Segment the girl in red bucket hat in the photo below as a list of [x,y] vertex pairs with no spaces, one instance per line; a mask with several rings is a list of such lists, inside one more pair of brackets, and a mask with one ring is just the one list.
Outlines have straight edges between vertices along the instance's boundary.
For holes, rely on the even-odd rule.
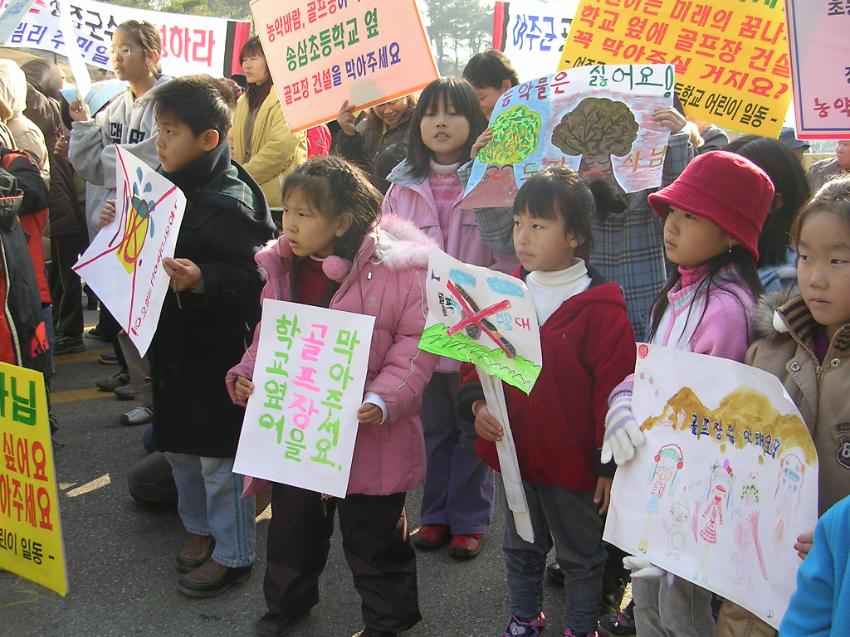
[[[666,256],[676,266],[653,306],[649,334],[650,343],[743,362],[753,331],[754,304],[762,290],[757,271],[759,235],[774,197],[774,187],[766,173],[744,157],[717,150],[697,157],[671,185],[648,197],[651,207],[664,220],[664,241]],[[623,563],[632,570],[636,622],[638,634],[672,637],[708,637],[714,633],[710,592],[686,580],[661,578],[663,571],[651,565],[645,557],[626,557]],[[645,439],[631,409],[633,375],[629,377],[610,394],[601,459],[605,463],[613,457],[617,464],[628,462]]]

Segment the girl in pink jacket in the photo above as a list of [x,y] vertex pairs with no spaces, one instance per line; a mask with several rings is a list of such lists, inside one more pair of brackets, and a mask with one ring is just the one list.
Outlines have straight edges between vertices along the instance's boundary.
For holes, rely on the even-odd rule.
[[[497,257],[481,240],[475,210],[460,208],[468,172],[460,168],[469,158],[472,145],[486,126],[486,120],[472,88],[466,81],[455,78],[442,78],[429,84],[421,94],[410,123],[407,159],[396,167],[386,179],[391,183],[383,204],[383,214],[392,213],[412,221],[448,254],[466,263],[512,273],[517,264],[514,257]],[[459,362],[442,358],[431,381],[426,389],[422,416],[428,460],[428,468],[422,497],[421,528],[414,534],[414,544],[422,550],[433,550],[449,544],[449,554],[456,559],[473,558],[480,552],[481,538],[489,527],[494,494],[493,472],[477,455],[475,450],[476,436],[472,423],[457,417],[458,376]]]
[[[288,485],[272,484],[273,517],[269,526],[264,590],[268,611],[255,626],[259,635],[280,635],[307,614],[318,601],[318,580],[327,560],[335,510],[339,509],[344,551],[353,572],[355,586],[363,601],[364,636],[393,635],[413,627],[419,620],[415,555],[410,545],[404,506],[406,492],[420,485],[425,473],[425,453],[420,413],[423,392],[436,364],[436,358],[417,349],[427,313],[424,278],[432,242],[411,223],[387,215],[378,223],[381,198],[362,171],[338,157],[313,158],[292,172],[284,182],[283,236],[257,254],[256,261],[268,277],[261,296],[375,316],[364,401],[357,413],[359,424],[346,499],[339,500]],[[252,346],[225,378],[235,403],[244,405],[253,390],[252,378],[259,332],[257,328]]]

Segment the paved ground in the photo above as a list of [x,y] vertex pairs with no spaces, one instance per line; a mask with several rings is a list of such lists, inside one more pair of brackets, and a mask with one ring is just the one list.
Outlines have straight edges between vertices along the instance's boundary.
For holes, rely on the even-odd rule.
[[[176,512],[144,510],[134,505],[126,490],[126,475],[130,466],[144,454],[140,428],[121,427],[117,417],[133,405],[92,390],[94,380],[111,375],[116,368],[96,363],[104,344],[89,340],[89,352],[60,358],[53,390],[61,429],[59,439],[66,445],[55,454],[60,486],[60,502],[71,592],[64,598],[5,572],[0,573],[0,635],[52,637],[147,636],[224,636],[253,635],[252,624],[264,611],[262,587],[267,519],[258,525],[258,558],[251,580],[219,598],[191,601],[175,591],[174,555],[185,537]],[[456,563],[444,551],[418,556],[420,601],[424,621],[406,635],[413,637],[453,635],[479,637],[500,635],[506,619],[506,596],[499,545],[503,517],[497,509],[493,529],[480,556],[469,563]],[[322,583],[322,601],[293,635],[308,637],[347,637],[361,628],[359,604],[337,537]],[[564,610],[559,589],[547,585],[545,607],[550,617],[559,618]],[[413,493],[407,509],[413,529],[418,525],[419,493]]]

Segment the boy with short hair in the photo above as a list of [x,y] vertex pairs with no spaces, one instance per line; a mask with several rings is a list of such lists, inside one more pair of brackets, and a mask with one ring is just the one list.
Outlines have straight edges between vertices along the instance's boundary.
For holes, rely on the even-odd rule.
[[509,59],[504,53],[495,49],[490,49],[472,57],[463,70],[462,77],[471,84],[488,121],[499,97],[503,92],[520,83],[517,73]]
[[[255,498],[241,499],[242,477],[231,471],[245,410],[232,405],[223,382],[226,372],[241,359],[260,316],[261,277],[253,255],[273,235],[274,227],[261,187],[231,158],[227,136],[231,123],[231,113],[219,88],[210,76],[175,78],[155,93],[159,171],[184,192],[187,204],[173,259],[163,259],[163,268],[172,280],[149,351],[155,410],[154,441],[170,462],[178,491],[178,511],[190,537],[177,554],[177,570],[185,573],[178,581],[178,591],[193,597],[212,597],[249,578],[255,555]],[[108,205],[101,220],[110,221],[115,207]]]

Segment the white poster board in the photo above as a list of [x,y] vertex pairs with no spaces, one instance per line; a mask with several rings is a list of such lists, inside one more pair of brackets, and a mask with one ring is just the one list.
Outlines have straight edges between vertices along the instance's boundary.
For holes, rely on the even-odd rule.
[[374,317],[270,299],[264,299],[253,382],[255,389],[248,402],[234,465],[235,472],[338,497],[345,497],[359,424],[356,414],[363,400],[374,321]]

